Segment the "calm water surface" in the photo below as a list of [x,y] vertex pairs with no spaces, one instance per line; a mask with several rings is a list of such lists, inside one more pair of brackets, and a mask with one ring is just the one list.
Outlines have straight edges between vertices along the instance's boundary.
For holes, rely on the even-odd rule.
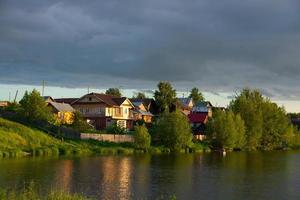
[[99,199],[157,199],[163,196],[175,195],[179,199],[277,199],[300,199],[300,151],[291,151],[289,152],[266,152],[244,153],[231,153],[224,157],[218,154],[158,155],[108,156],[81,158],[46,158],[35,158],[4,160],[0,160],[0,187],[21,187],[32,180],[41,187],[44,192],[53,188],[60,188],[72,192],[82,193],[87,196]]

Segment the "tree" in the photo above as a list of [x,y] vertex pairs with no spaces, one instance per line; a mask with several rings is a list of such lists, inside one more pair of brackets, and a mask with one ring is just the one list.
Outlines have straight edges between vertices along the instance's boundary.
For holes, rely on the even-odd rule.
[[29,121],[52,121],[53,119],[53,115],[50,108],[46,106],[48,105],[47,104],[42,97],[41,97],[39,92],[35,89],[30,93],[26,91],[22,99],[19,103],[20,103],[20,113],[21,117]]
[[72,119],[73,123],[71,125],[72,128],[80,132],[84,132],[90,130],[91,128],[91,127],[87,122],[82,116],[80,112],[79,111],[75,111],[73,115],[73,121]]
[[288,117],[285,112],[284,108],[279,108],[277,104],[273,103],[267,98],[263,97],[261,93],[257,90],[251,90],[246,87],[230,104],[230,108],[234,113],[239,114],[245,123],[246,131],[246,135],[247,145],[248,149],[266,149],[283,148],[287,140],[292,134],[293,129],[290,128],[291,124]]
[[120,88],[110,88],[106,90],[105,94],[110,95],[116,96],[117,97],[121,97],[122,95],[119,89]]
[[148,131],[148,130],[145,125],[136,125],[134,128],[135,134],[134,132],[135,143],[138,148],[146,149],[150,147],[151,141],[151,137]]
[[133,98],[141,99],[145,99],[146,97],[145,93],[139,92],[138,92],[136,96],[133,96]]
[[192,98],[194,103],[196,104],[202,101],[204,101],[204,99],[203,95],[199,90],[199,89],[194,87],[190,92],[189,98]]
[[219,148],[223,148],[231,150],[235,148],[239,148],[240,149],[244,148],[246,142],[245,137],[245,129],[244,122],[239,115],[236,115],[232,112],[216,111],[214,114],[213,118],[208,122],[207,127],[208,131],[208,135],[214,146],[215,147]]
[[158,90],[155,91],[154,96],[159,108],[160,112],[169,111],[172,104],[175,104],[176,100],[176,90],[172,88],[171,84],[168,82],[162,81],[157,84]]
[[244,121],[245,122],[246,132],[247,147],[250,149],[255,149],[260,146],[260,143],[263,131],[263,114],[261,109],[261,105],[264,101],[262,96],[258,90],[255,90],[251,91],[250,89],[246,88],[230,103],[230,108],[234,113],[239,114]]
[[171,113],[167,112],[163,113],[154,126],[154,133],[159,144],[167,147],[171,149],[172,150],[179,150],[186,147],[191,143],[192,139],[192,134],[190,125],[188,121],[187,117],[178,111],[176,111]]

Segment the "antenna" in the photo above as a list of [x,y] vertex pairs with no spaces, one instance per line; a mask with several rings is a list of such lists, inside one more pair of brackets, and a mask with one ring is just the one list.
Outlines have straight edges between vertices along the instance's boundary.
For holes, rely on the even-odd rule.
[[42,96],[44,96],[44,91],[45,85],[45,81],[43,79],[42,84]]
[[88,85],[88,91],[87,89],[89,95],[89,92],[90,94],[89,89],[90,89]]
[[11,92],[9,92],[9,103],[11,100]]
[[18,90],[17,90],[15,95],[14,102],[15,103],[17,98],[18,92]]

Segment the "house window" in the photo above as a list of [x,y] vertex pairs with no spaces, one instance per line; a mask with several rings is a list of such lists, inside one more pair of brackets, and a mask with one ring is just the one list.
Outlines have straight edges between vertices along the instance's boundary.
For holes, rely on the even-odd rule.
[[89,97],[89,101],[92,101],[92,97]]
[[81,108],[79,109],[82,114],[84,112],[83,108]]
[[89,108],[86,108],[86,113],[90,112],[89,111]]
[[128,108],[125,108],[125,111],[124,111],[126,115],[128,112]]

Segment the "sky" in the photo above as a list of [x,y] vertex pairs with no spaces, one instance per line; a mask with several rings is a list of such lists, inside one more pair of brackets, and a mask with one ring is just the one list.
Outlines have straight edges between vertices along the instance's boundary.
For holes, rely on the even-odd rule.
[[92,91],[102,92],[109,87],[120,87],[124,95],[130,96],[139,91],[144,91],[150,97],[159,80],[170,81],[178,92],[178,96],[188,95],[186,91],[197,86],[204,94],[207,99],[220,106],[228,105],[234,94],[244,87],[258,88],[265,95],[286,108],[289,112],[300,112],[300,89],[299,85],[300,71],[300,1],[296,0],[228,0],[224,1],[216,0],[129,0],[125,1],[117,0],[39,0],[0,0],[0,99],[7,99],[19,90],[18,99],[26,89],[41,88],[42,79],[46,81],[45,94],[57,97],[77,97],[86,93],[89,86]]

